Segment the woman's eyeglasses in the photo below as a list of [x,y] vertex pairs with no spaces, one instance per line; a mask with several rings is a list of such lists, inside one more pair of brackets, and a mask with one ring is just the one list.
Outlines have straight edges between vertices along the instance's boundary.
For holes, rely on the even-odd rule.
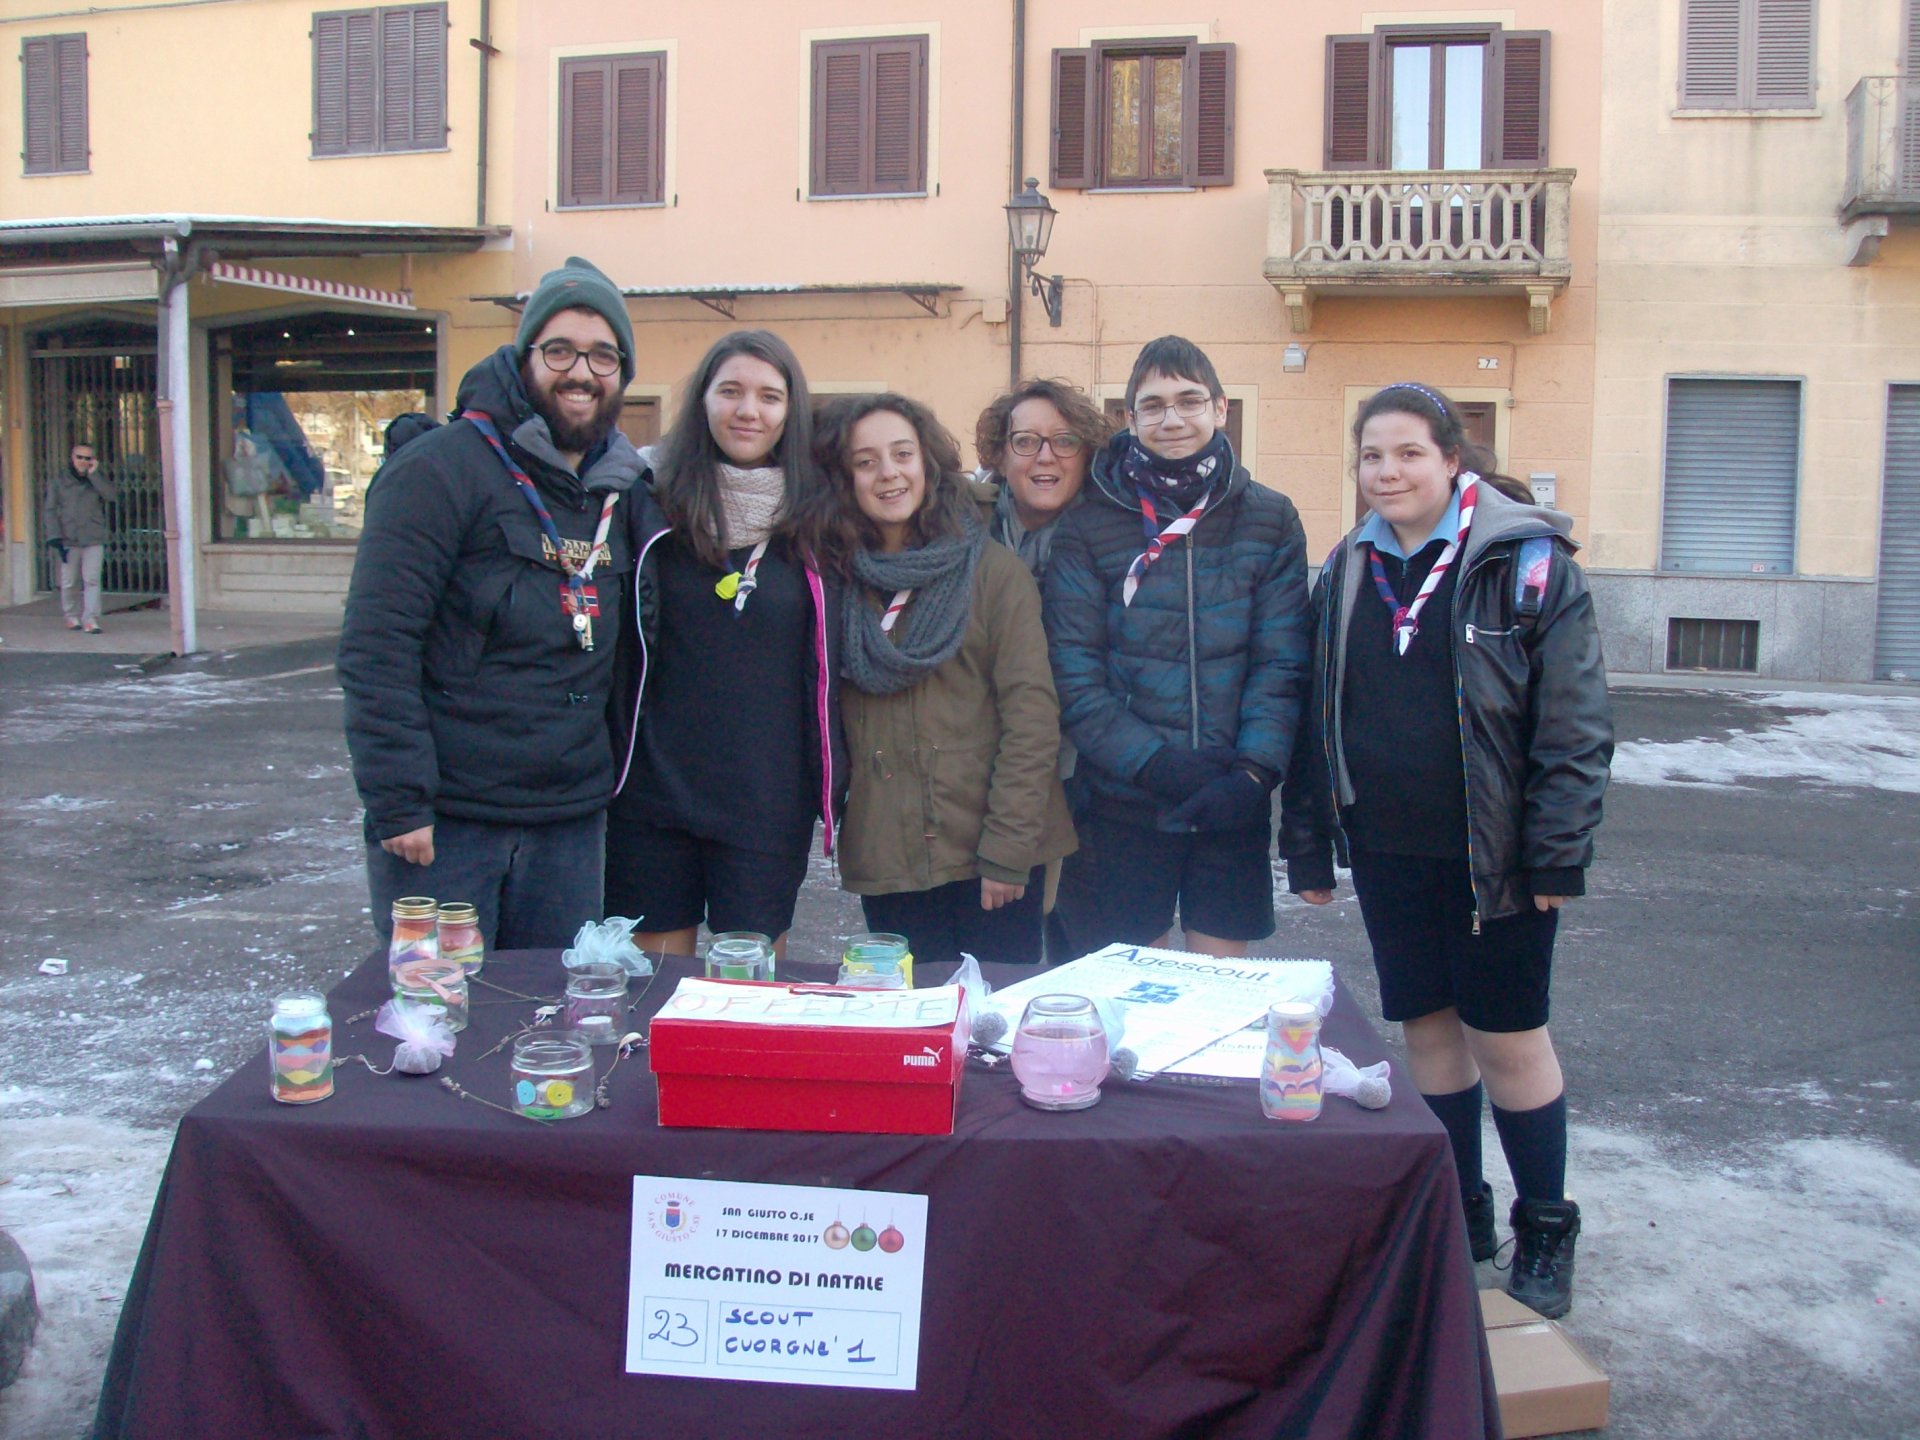
[[1049,447],[1057,458],[1068,459],[1078,454],[1084,447],[1085,443],[1081,437],[1070,432],[1045,437],[1036,432],[1012,432],[1007,439],[1007,446],[1015,454],[1024,458],[1038,455],[1043,446]]
[[1141,400],[1133,409],[1134,418],[1143,426],[1152,427],[1164,422],[1170,411],[1185,419],[1195,419],[1213,404],[1211,396],[1200,394],[1188,394],[1177,397],[1170,405],[1156,399]]
[[615,346],[595,345],[583,351],[567,340],[554,339],[536,347],[548,369],[563,374],[570,372],[580,357],[584,355],[590,372],[595,375],[604,377],[616,373],[622,365],[622,354]]

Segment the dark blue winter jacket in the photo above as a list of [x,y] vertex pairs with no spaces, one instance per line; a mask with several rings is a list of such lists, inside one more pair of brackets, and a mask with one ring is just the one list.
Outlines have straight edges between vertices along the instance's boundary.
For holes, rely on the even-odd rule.
[[1293,503],[1279,492],[1254,484],[1245,468],[1234,464],[1225,491],[1215,496],[1191,534],[1172,543],[1147,570],[1130,607],[1122,604],[1122,587],[1130,566],[1146,545],[1141,506],[1118,463],[1130,438],[1123,431],[1096,456],[1084,498],[1059,521],[1045,583],[1045,619],[1064,732],[1079,751],[1079,774],[1095,806],[1105,813],[1150,827],[1162,806],[1133,782],[1150,758],[1166,744],[1194,749],[1225,747],[1278,777],[1286,773],[1309,682],[1310,650],[1304,532]]

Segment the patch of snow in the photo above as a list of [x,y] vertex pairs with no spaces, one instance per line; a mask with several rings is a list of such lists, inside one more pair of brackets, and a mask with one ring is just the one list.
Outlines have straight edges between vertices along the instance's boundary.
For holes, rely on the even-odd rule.
[[1788,779],[1822,784],[1920,794],[1920,698],[1816,693],[1754,693],[1733,697],[1752,705],[1768,723],[1756,732],[1674,742],[1625,742],[1616,747],[1611,778],[1622,784],[1739,788],[1748,781]]

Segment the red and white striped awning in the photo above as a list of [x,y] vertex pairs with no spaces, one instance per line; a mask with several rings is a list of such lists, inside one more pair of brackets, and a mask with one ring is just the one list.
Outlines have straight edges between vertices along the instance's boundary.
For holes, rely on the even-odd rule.
[[410,311],[415,309],[411,292],[380,289],[256,268],[223,261],[216,261],[208,265],[206,273],[215,281]]

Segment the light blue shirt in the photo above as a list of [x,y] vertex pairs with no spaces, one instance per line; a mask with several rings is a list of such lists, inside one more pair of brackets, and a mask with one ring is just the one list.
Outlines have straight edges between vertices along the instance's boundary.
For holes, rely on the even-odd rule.
[[[1405,562],[1411,557],[1401,546],[1391,526],[1377,513],[1372,513],[1363,524],[1355,543],[1370,543],[1380,554],[1393,556]],[[1459,531],[1460,494],[1456,485],[1447,508],[1429,534],[1411,553],[1417,553],[1438,538],[1452,541]]]

